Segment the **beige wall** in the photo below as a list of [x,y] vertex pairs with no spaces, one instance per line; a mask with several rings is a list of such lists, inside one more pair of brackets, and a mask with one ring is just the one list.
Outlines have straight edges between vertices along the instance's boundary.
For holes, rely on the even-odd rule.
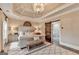
[[61,19],[61,27],[63,27],[63,29],[61,29],[61,42],[59,42],[63,45],[65,45],[72,48],[77,49],[79,50],[79,12],[72,12],[74,13],[67,14],[60,17],[58,18]]
[[0,12],[0,52],[1,50],[1,10]]
[[3,47],[2,44],[3,46],[2,41],[3,43],[2,38],[2,21],[4,20],[4,16],[1,10],[0,12],[0,51],[1,51]]
[[[9,22],[9,26],[14,27],[22,26],[25,21],[12,19],[9,19],[8,24]],[[37,23],[31,22],[34,27],[39,26],[41,31],[43,31],[41,32],[45,34],[45,23]]]

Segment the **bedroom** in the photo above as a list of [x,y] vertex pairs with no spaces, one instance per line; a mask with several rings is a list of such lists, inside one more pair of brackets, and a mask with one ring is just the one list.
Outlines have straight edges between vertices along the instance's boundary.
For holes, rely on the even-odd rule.
[[[79,20],[78,19],[79,11],[78,13],[79,9],[79,4],[61,3],[49,3],[47,4],[43,3],[37,4],[39,3],[28,3],[30,4],[26,3],[25,4],[19,3],[20,4],[14,3],[15,4],[7,3],[3,3],[5,4],[0,4],[1,9],[0,12],[0,16],[1,14],[0,19],[1,23],[0,28],[1,26],[0,32],[1,30],[0,34],[1,34],[0,38],[4,40],[2,40],[0,41],[1,45],[0,46],[0,51],[8,53],[10,56],[10,54],[14,55],[19,54],[24,55],[29,54],[29,56],[32,52],[37,55],[38,54],[42,54],[40,55],[45,54],[45,55],[48,54],[53,54],[57,55],[57,54],[61,55],[66,54],[78,54],[79,46],[78,48],[79,44],[79,39],[78,41],[79,36],[78,29],[79,29],[78,22]],[[54,44],[53,30],[53,23],[56,22],[57,22],[60,21],[60,31],[59,36],[60,34],[60,39],[57,41],[60,41],[56,44]],[[65,49],[59,46],[60,44],[67,47],[72,48],[70,49]],[[74,48],[77,52],[77,53],[73,51],[70,50],[74,50]],[[61,49],[62,51],[62,52],[60,51]],[[7,27],[6,25],[7,23]],[[17,42],[18,40],[18,44]],[[8,43],[10,44],[7,44]],[[31,48],[33,49],[30,49]],[[38,50],[40,51],[37,51]],[[43,52],[44,51],[46,52]]]

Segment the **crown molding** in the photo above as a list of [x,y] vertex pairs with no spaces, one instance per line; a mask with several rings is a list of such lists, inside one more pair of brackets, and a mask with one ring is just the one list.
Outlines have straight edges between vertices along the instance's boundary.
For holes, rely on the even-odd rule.
[[52,17],[46,19],[46,21],[51,21],[51,19],[53,19],[63,15],[66,14],[77,11],[79,10],[79,6],[78,8],[74,8],[71,10],[65,11],[65,12]]
[[[68,3],[63,5],[62,5],[54,10],[53,10],[50,12],[41,17],[37,18],[34,18],[35,19],[42,19],[46,17],[59,11],[72,5],[74,5],[72,3]],[[25,18],[34,19],[29,17],[28,16]]]
[[[29,21],[33,20],[33,18],[36,23],[37,22],[47,21],[47,19],[52,19],[50,18],[56,17],[62,14],[57,14],[56,16],[48,17],[46,20],[45,17],[46,17],[57,12],[61,12],[59,11],[62,10],[66,8],[72,6],[70,5],[74,5],[71,3],[67,3],[65,4],[64,4],[54,10],[53,10],[50,12],[39,18],[34,18],[29,17],[25,16],[27,17],[22,17],[15,15],[11,15],[5,11],[3,9],[4,12],[7,16],[16,17],[16,19],[21,19],[21,17],[23,21],[23,19],[26,20],[24,19],[29,19]],[[39,19],[41,21],[38,21]],[[65,15],[65,10],[64,13]],[[12,14],[13,14],[13,13],[12,12]],[[36,21],[36,20],[37,20],[37,21]]]
[[61,6],[60,7],[55,9],[56,10],[53,10],[45,15],[39,18],[44,18],[48,16],[57,12],[70,6],[74,4],[70,3],[69,4],[65,4]]

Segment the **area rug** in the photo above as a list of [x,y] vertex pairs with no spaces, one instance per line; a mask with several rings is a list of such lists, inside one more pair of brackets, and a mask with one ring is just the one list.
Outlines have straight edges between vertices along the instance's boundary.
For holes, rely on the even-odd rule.
[[40,50],[49,46],[50,45],[52,44],[49,43],[45,43],[47,44],[42,44],[31,49],[30,49],[28,53],[25,54],[28,55],[32,53]]
[[8,50],[8,55],[28,55],[32,53],[40,50],[44,48],[49,46],[50,45],[52,44],[48,43],[44,43],[46,44],[42,44],[38,46],[32,48],[28,50],[27,48],[22,49],[18,48],[16,48]]

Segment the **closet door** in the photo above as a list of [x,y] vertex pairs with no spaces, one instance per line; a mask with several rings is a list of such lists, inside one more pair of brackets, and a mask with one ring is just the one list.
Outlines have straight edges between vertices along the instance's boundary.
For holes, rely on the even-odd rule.
[[47,22],[49,23],[45,23],[45,37],[46,41],[51,42],[51,22]]

